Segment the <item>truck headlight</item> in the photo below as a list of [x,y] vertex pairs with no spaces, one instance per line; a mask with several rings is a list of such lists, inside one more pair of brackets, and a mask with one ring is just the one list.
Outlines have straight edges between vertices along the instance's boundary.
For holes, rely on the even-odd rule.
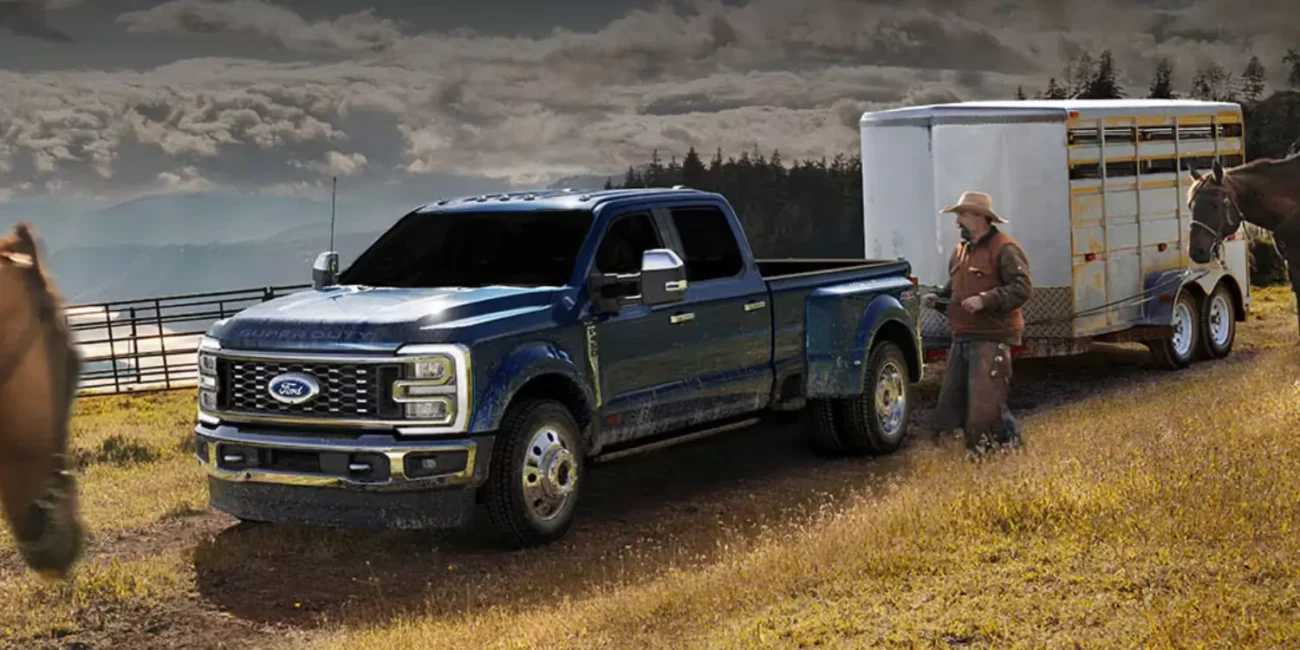
[[409,420],[417,427],[429,427],[442,431],[462,430],[467,421],[470,399],[469,351],[461,345],[416,344],[405,346],[397,352],[400,357],[406,357],[402,378],[392,383],[392,400],[401,405],[404,419]]
[[218,405],[219,383],[217,375],[217,362],[213,352],[221,349],[221,345],[217,339],[205,335],[200,342],[197,357],[199,397],[199,406],[201,411],[215,411]]

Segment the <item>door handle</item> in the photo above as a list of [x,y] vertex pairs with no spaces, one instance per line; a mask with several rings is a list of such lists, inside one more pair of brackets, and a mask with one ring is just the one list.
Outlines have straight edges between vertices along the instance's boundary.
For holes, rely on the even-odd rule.
[[677,281],[670,281],[665,283],[665,291],[670,292],[681,292],[686,290],[688,286],[688,281],[684,280]]
[[673,324],[679,324],[695,320],[695,313],[683,313],[670,316],[670,322]]
[[766,301],[756,301],[748,303],[744,304],[744,309],[746,312],[750,312],[759,310],[764,309],[767,305]]

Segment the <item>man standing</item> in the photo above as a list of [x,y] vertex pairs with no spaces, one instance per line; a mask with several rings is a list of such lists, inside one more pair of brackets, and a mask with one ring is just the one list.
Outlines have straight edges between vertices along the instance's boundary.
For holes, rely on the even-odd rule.
[[936,413],[935,429],[940,433],[963,428],[968,451],[975,456],[998,446],[1023,446],[1020,430],[1006,403],[1012,371],[1011,347],[1020,345],[1024,324],[1021,308],[1031,296],[1032,286],[1029,262],[1017,241],[996,226],[1007,222],[994,211],[991,196],[983,192],[965,191],[958,202],[940,211],[954,214],[963,239],[949,259],[949,280],[938,293],[927,293],[922,299],[923,306],[936,309],[947,316],[953,338]]

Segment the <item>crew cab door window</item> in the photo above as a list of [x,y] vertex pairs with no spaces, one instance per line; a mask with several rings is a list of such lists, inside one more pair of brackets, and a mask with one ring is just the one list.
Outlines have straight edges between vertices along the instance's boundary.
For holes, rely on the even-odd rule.
[[608,274],[632,274],[640,271],[643,252],[647,250],[663,247],[661,238],[649,213],[640,212],[618,216],[607,231],[596,253],[594,264],[597,273]]
[[672,209],[671,216],[682,245],[688,282],[693,283],[736,277],[743,271],[743,261],[739,247],[726,215],[714,206]]

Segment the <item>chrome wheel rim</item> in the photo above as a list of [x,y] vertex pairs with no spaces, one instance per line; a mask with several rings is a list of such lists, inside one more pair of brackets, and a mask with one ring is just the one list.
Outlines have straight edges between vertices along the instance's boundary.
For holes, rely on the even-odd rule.
[[881,427],[885,434],[892,437],[898,434],[902,427],[906,403],[905,382],[902,372],[895,362],[888,360],[881,369],[876,383],[875,396],[875,406]]
[[536,432],[529,444],[524,457],[522,477],[524,500],[532,515],[543,522],[553,519],[563,510],[575,491],[578,479],[578,469],[575,457],[558,430],[547,425]]
[[1190,351],[1192,339],[1193,326],[1191,310],[1186,303],[1181,301],[1175,304],[1173,343],[1176,353],[1181,357],[1185,357]]
[[1209,309],[1210,336],[1216,348],[1225,346],[1230,336],[1231,320],[1231,312],[1226,299],[1221,295],[1217,295],[1212,299]]

